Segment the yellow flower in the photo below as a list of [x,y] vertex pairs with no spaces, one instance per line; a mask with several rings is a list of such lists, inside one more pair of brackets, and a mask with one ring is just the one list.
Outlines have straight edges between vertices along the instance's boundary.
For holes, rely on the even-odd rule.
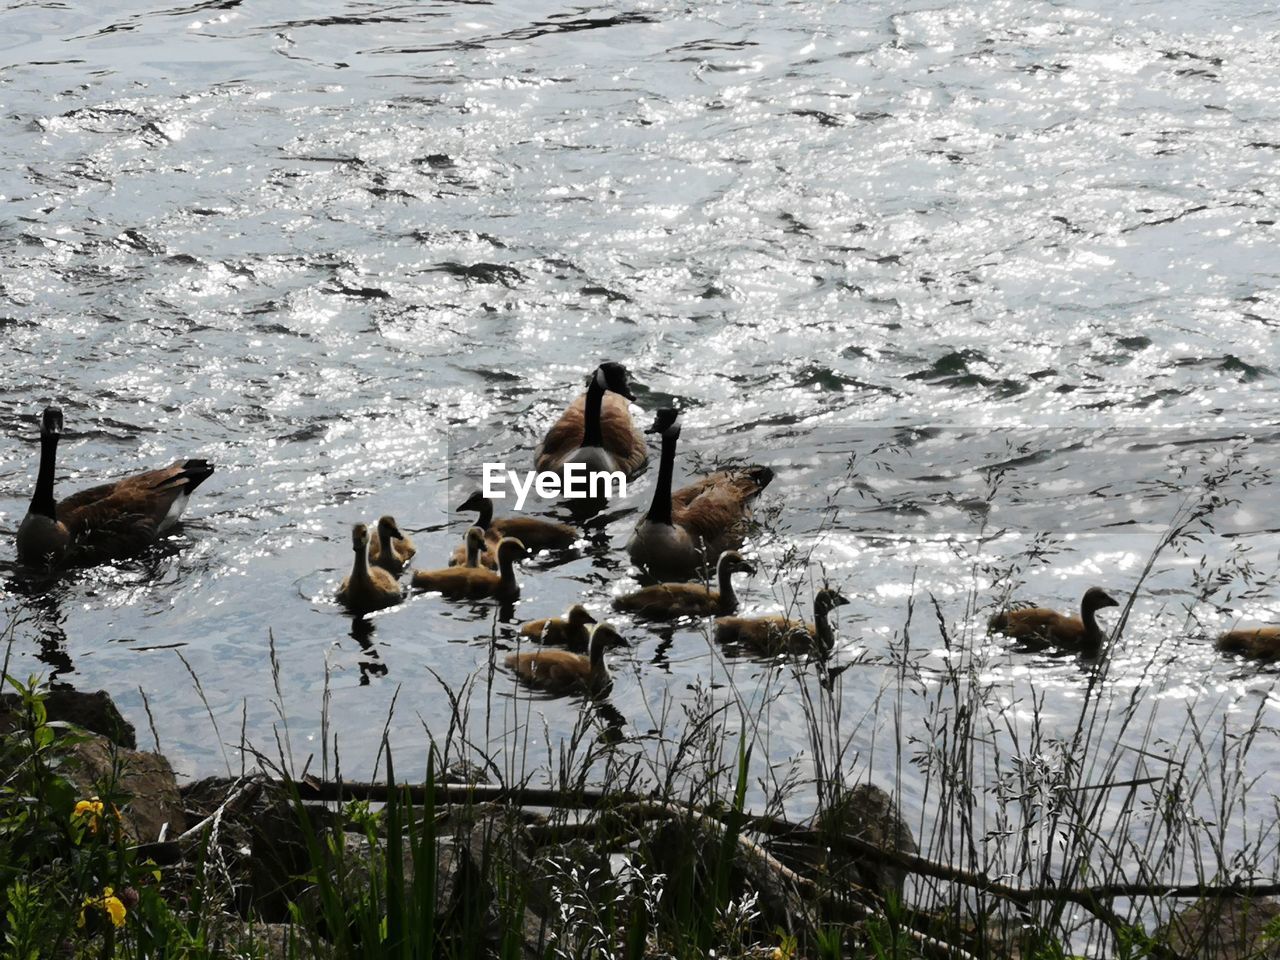
[[85,897],[77,922],[77,927],[84,927],[86,920],[86,910],[90,907],[95,907],[105,912],[109,917],[113,925],[118,928],[124,926],[126,920],[127,910],[121,899],[116,896],[112,887],[108,886],[103,889],[101,898]]
[[96,832],[98,828],[98,824],[104,810],[104,804],[96,796],[90,799],[78,801],[74,809],[72,816],[73,821],[85,821],[91,831]]
[[114,895],[112,887],[106,887],[103,892],[102,907],[108,914],[113,925],[118,928],[124,925],[127,911],[121,899]]

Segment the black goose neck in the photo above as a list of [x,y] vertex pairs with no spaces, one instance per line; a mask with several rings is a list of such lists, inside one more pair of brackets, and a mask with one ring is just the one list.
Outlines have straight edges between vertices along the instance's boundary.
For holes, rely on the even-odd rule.
[[41,435],[41,452],[37,480],[29,509],[31,513],[41,515],[56,520],[56,502],[53,494],[56,452],[59,436],[55,433]]
[[593,376],[587,390],[585,401],[583,438],[581,446],[586,447],[603,447],[603,437],[601,421],[601,413],[605,389],[599,384],[599,374]]
[[652,502],[647,517],[650,522],[670,525],[672,521],[672,506],[671,497],[676,445],[679,430],[667,429],[662,436],[660,468]]

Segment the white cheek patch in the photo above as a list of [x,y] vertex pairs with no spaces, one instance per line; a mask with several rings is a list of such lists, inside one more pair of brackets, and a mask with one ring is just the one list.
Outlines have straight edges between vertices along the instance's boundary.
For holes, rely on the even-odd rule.
[[602,368],[598,368],[595,375],[596,385],[602,390],[607,389],[607,383],[605,374]]

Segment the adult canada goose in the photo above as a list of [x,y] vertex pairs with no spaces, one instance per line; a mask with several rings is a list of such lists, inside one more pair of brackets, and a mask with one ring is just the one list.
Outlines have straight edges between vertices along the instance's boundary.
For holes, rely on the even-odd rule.
[[343,580],[337,591],[337,599],[355,613],[364,613],[384,608],[401,602],[402,596],[400,587],[394,576],[382,568],[370,565],[368,559],[369,533],[366,524],[358,523],[352,527],[352,544],[355,555],[350,575]]
[[646,433],[659,433],[662,439],[660,469],[650,509],[638,523],[628,543],[628,552],[633,562],[654,571],[688,575],[704,562],[704,557],[713,557],[742,545],[752,502],[773,478],[773,472],[768,466],[756,465],[716,472],[700,479],[672,493],[672,484],[676,446],[681,431],[677,412],[670,408],[660,408]]
[[593,630],[589,645],[589,654],[585,656],[563,650],[548,649],[509,655],[504,662],[525,685],[557,694],[575,692],[594,694],[604,693],[612,683],[604,658],[605,646],[621,646],[626,642],[611,625],[600,622]]
[[721,617],[716,620],[715,637],[719,643],[742,646],[759,655],[774,656],[783,653],[812,653],[829,654],[834,647],[834,633],[829,622],[830,611],[836,607],[848,604],[849,600],[837,589],[825,588],[818,592],[814,601],[814,621],[791,620],[781,615],[758,617]]
[[[506,601],[518,599],[520,587],[515,575],[514,564],[528,555],[520,540],[505,537],[498,545],[497,553],[499,568],[497,572],[480,566],[453,566],[435,570],[415,571],[412,578],[414,588],[427,591],[438,591],[446,597],[456,599],[476,599],[493,598]],[[474,527],[467,531],[469,535],[480,528]]]
[[567,463],[583,463],[590,472],[622,472],[630,479],[647,464],[647,447],[644,436],[637,431],[632,422],[627,401],[634,401],[625,367],[617,362],[604,361],[594,371],[586,392],[574,400],[550,429],[535,452],[535,465],[538,471],[558,471]]
[[1269,626],[1240,628],[1225,632],[1217,638],[1216,645],[1219,650],[1225,653],[1241,655],[1250,659],[1265,660],[1280,659],[1280,627]]
[[41,450],[37,480],[32,498],[16,537],[18,559],[24,563],[89,564],[122,557],[141,551],[178,522],[193,491],[214,472],[214,466],[203,459],[180,460],[164,468],[143,472],[75,493],[59,502],[53,496],[57,444],[64,428],[63,413],[54,406],[43,411],[41,426]]
[[1039,642],[1075,651],[1087,656],[1095,656],[1100,652],[1104,638],[1096,619],[1096,611],[1105,607],[1117,606],[1118,602],[1099,587],[1091,587],[1083,594],[1080,617],[1064,615],[1048,608],[1038,607],[1001,611],[989,619],[989,629],[1022,641]]
[[727,615],[737,610],[738,602],[732,583],[732,574],[742,572],[753,576],[756,567],[734,550],[721,553],[717,565],[718,590],[703,584],[689,583],[664,583],[646,587],[632,593],[616,597],[612,603],[616,609],[650,619],[671,619],[682,616]]
[[577,652],[587,651],[590,637],[589,625],[597,622],[582,604],[574,604],[568,611],[565,617],[545,618],[527,622],[520,628],[520,634],[541,643],[562,646]]
[[[532,552],[548,549],[562,549],[569,546],[580,537],[576,528],[563,523],[527,516],[513,516],[495,519],[493,500],[484,496],[481,491],[475,491],[458,507],[458,511],[477,511],[479,515],[476,525],[484,530],[489,546],[481,558],[483,565],[496,568],[496,556],[492,550],[501,538],[508,536],[517,538]],[[458,547],[450,560],[451,565],[463,563],[464,557],[463,548]]]
[[[371,563],[386,570],[394,576],[399,576],[417,551],[413,542],[401,532],[394,518],[389,515],[384,515],[379,520],[376,529],[370,534],[369,557]],[[390,549],[384,551],[383,544],[390,544]]]

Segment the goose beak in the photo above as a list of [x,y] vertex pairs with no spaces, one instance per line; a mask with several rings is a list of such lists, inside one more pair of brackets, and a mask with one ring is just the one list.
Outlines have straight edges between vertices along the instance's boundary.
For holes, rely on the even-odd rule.
[[757,569],[753,563],[745,562],[738,566],[739,571],[752,576],[756,575]]
[[614,391],[626,399],[631,402],[637,402],[635,397],[628,384],[621,384]]
[[588,613],[585,616],[585,622],[591,624],[595,624],[599,622],[596,619]]
[[1108,594],[1104,594],[1100,599],[1100,606],[1108,607],[1113,606],[1119,606],[1119,602],[1113,598]]

